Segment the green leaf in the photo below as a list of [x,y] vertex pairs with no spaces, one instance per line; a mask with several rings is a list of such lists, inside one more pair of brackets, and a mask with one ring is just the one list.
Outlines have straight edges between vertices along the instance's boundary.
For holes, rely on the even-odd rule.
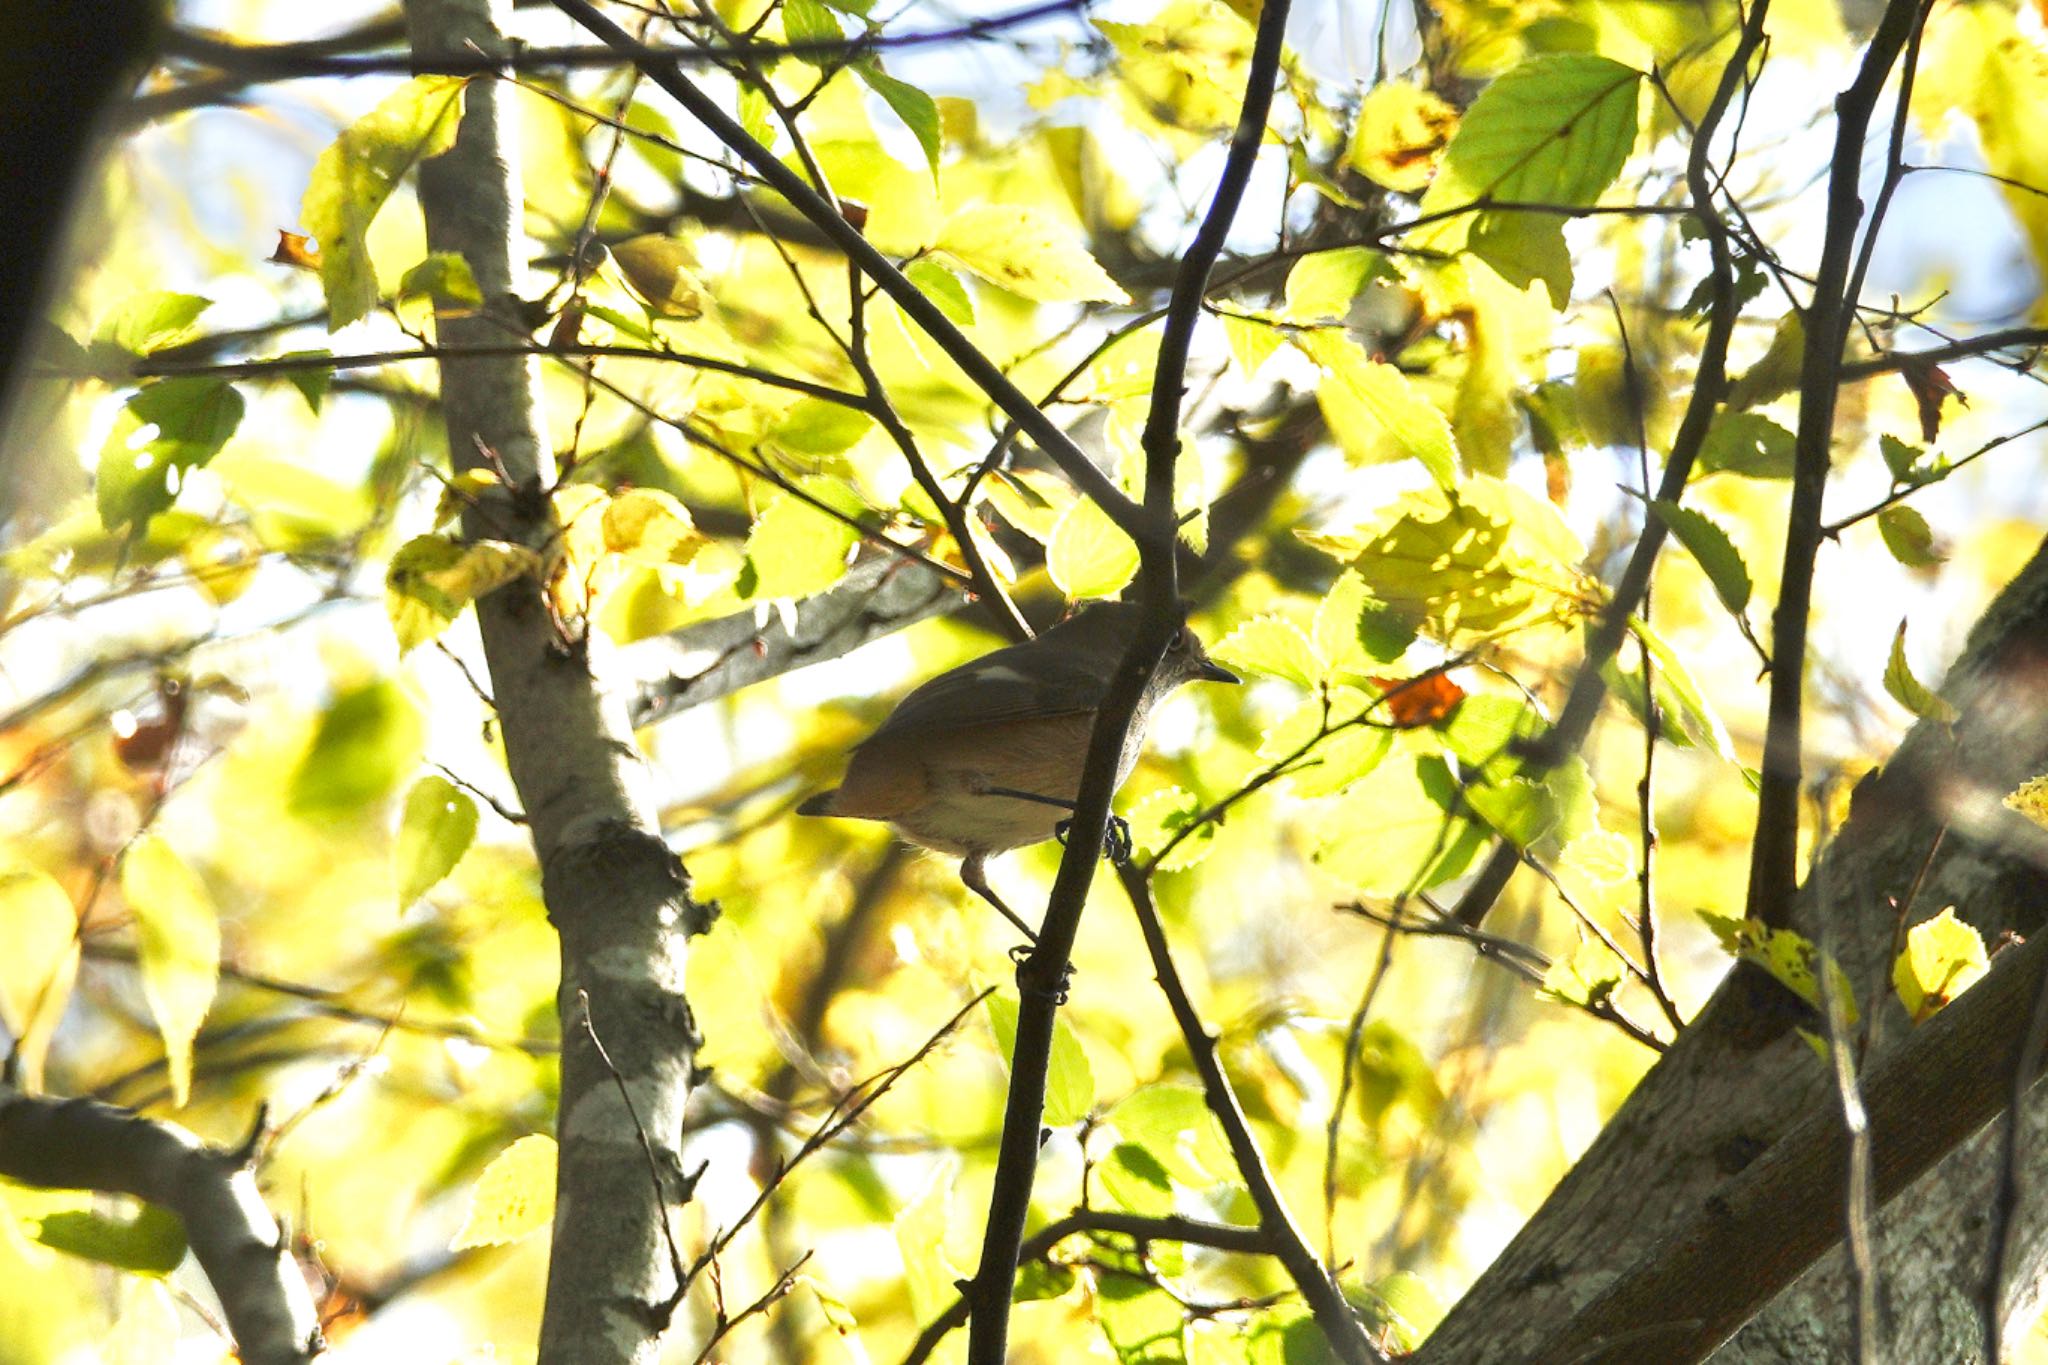
[[[1081,1043],[1064,1017],[1056,1017],[1047,1078],[1043,1123],[1057,1128],[1085,1118],[1094,1104],[1095,1086],[1092,1069]],[[999,993],[986,1001],[991,1029],[1007,1068],[1014,1056],[1019,1007],[1015,998]]]
[[1597,939],[1589,937],[1581,940],[1572,953],[1555,960],[1544,974],[1540,994],[1563,1003],[1583,1007],[1597,1007],[1605,1003],[1623,982],[1623,965],[1613,952]]
[[1752,583],[1745,563],[1726,531],[1706,514],[1660,498],[1650,504],[1654,512],[1699,564],[1722,602],[1732,615],[1742,618],[1751,597]]
[[1917,717],[1952,726],[1959,718],[1959,713],[1952,705],[1916,678],[1905,655],[1906,620],[1902,620],[1895,633],[1883,679],[1883,687],[1897,702]]
[[1805,343],[1802,316],[1795,312],[1786,315],[1777,326],[1766,352],[1730,386],[1727,408],[1740,413],[1789,392],[1797,385],[1803,361]]
[[1340,319],[1347,315],[1355,298],[1370,280],[1391,273],[1382,253],[1365,247],[1349,247],[1305,255],[1290,269],[1285,285],[1284,315],[1289,321],[1301,322]]
[[1525,288],[1533,281],[1542,281],[1553,308],[1562,311],[1569,305],[1573,282],[1573,267],[1563,232],[1562,215],[1521,212],[1491,212],[1481,214],[1471,228],[1466,248],[1517,289]]
[[1176,1195],[1166,1169],[1148,1149],[1136,1143],[1117,1143],[1096,1167],[1104,1192],[1115,1207],[1127,1212],[1146,1216],[1163,1217],[1175,1211]]
[[521,576],[539,574],[539,556],[525,547],[497,540],[465,541],[446,535],[432,534],[415,537],[393,554],[387,568],[385,603],[402,654],[444,632],[472,601]]
[[[765,507],[751,528],[745,551],[751,574],[741,577],[751,600],[795,599],[811,596],[837,583],[845,574],[850,552],[859,539],[854,527],[787,492]],[[865,509],[859,498],[838,481],[812,477],[798,484],[805,492],[854,516]]]
[[[1151,793],[1132,806],[1126,816],[1134,847],[1147,857],[1154,857],[1199,816],[1207,804],[1194,794],[1174,785]],[[1163,871],[1184,870],[1199,863],[1207,853],[1217,831],[1216,822],[1210,821],[1199,826],[1173,846],[1172,853],[1158,864]]]
[[395,852],[400,908],[408,906],[453,870],[474,839],[479,814],[474,799],[443,777],[428,776],[416,784],[406,798]]
[[1910,568],[1928,568],[1944,562],[1948,556],[1936,544],[1933,532],[1925,518],[1918,510],[1903,504],[1895,504],[1880,511],[1876,519],[1883,543],[1898,562]]
[[963,328],[973,325],[976,316],[973,299],[964,285],[955,274],[936,261],[926,258],[913,262],[905,268],[905,276],[931,299],[948,320]]
[[1677,717],[1687,736],[1729,762],[1735,761],[1733,746],[1725,726],[1682,659],[1658,633],[1638,618],[1631,617],[1630,628],[1653,662],[1660,684],[1677,706]]
[[483,304],[483,296],[468,262],[456,252],[434,252],[407,271],[401,280],[397,292],[400,297],[424,296],[440,303],[475,307]]
[[31,1238],[44,1246],[128,1272],[157,1277],[167,1276],[182,1263],[188,1246],[183,1220],[174,1212],[154,1204],[138,1203],[132,1215],[125,1216],[95,1208],[52,1211],[24,1221]]
[[1391,895],[1432,887],[1461,874],[1486,840],[1485,827],[1451,814],[1458,799],[1456,783],[1440,758],[1397,755],[1379,766],[1309,818],[1314,861],[1334,877],[1367,895]]
[[1489,634],[1548,621],[1566,622],[1584,613],[1591,595],[1576,565],[1583,551],[1556,511],[1520,488],[1477,475],[1460,483],[1454,493],[1426,492],[1405,496],[1380,523],[1346,535],[1303,537],[1315,546],[1348,559],[1375,598],[1405,621],[1426,621],[1442,637],[1464,632]]
[[212,306],[212,300],[201,296],[165,291],[148,291],[133,296],[122,303],[101,324],[93,340],[108,344],[132,356],[148,355],[191,339],[195,331],[194,325],[201,314]]
[[1640,72],[1603,57],[1579,53],[1534,56],[1495,80],[1474,100],[1445,150],[1443,165],[1426,199],[1450,206],[1484,198],[1576,206],[1590,206],[1615,179],[1635,142]]
[[1081,497],[1068,507],[1055,525],[1046,549],[1047,574],[1068,598],[1075,601],[1114,596],[1129,582],[1138,568],[1139,552],[1136,545],[1091,498]]
[[465,1222],[450,1243],[450,1250],[459,1251],[478,1246],[496,1246],[518,1241],[550,1225],[554,1212],[558,1155],[555,1140],[543,1134],[531,1134],[515,1140],[489,1162],[476,1180]]
[[929,94],[920,88],[886,74],[877,60],[871,58],[855,63],[854,70],[881,98],[914,135],[924,152],[933,175],[937,177],[942,147],[942,124],[937,104]]
[[322,716],[310,746],[293,775],[287,805],[294,816],[310,821],[360,817],[365,808],[383,800],[418,762],[423,740],[423,723],[417,708],[396,683],[386,680],[359,685],[338,695]]
[[1500,834],[1518,846],[1527,849],[1552,830],[1558,819],[1558,811],[1543,784],[1526,777],[1508,777],[1495,782],[1468,786],[1464,793],[1465,802]]
[[1188,1358],[1186,1338],[1187,1313],[1178,1299],[1138,1275],[1108,1274],[1098,1277],[1095,1292],[1096,1317],[1119,1365],[1184,1365]]
[[[193,376],[159,380],[137,391],[128,401],[102,448],[95,476],[97,503],[103,528],[112,531],[128,525],[140,531],[149,518],[170,508],[182,487],[186,471],[206,465],[235,433],[246,411],[241,394],[223,379]],[[153,427],[155,435],[144,438],[144,432]]]
[[[323,365],[286,370],[285,377],[299,393],[310,411],[317,416],[331,387],[333,372],[331,367]],[[278,358],[289,360],[331,360],[332,352],[323,349],[288,352]]]
[[1878,443],[1881,456],[1894,482],[1903,485],[1915,485],[1929,481],[1930,474],[1922,468],[1922,461],[1926,459],[1925,451],[1888,434],[1881,434]]
[[643,233],[610,245],[609,256],[630,292],[653,317],[688,321],[702,316],[710,304],[710,296],[695,272],[698,261],[688,243],[662,233]]
[[1018,205],[982,204],[960,210],[946,221],[934,246],[983,279],[1035,302],[1128,302],[1128,296],[1056,219],[1038,209]]
[[[838,21],[820,0],[783,0],[781,13],[784,33],[791,44],[838,43],[844,42],[844,33]],[[829,55],[809,59],[815,65],[831,60]]]
[[929,1321],[959,1296],[956,1285],[963,1276],[947,1252],[951,1185],[958,1171],[955,1162],[932,1162],[933,1170],[923,1189],[899,1211],[893,1222],[893,1232],[902,1260],[911,1308],[918,1321]]
[[205,885],[160,836],[144,834],[123,855],[120,878],[123,897],[134,917],[143,992],[162,1035],[174,1105],[183,1106],[189,1096],[193,1041],[211,1005],[217,988],[221,941],[217,915]]
[[1305,688],[1315,688],[1327,674],[1329,668],[1308,636],[1293,622],[1274,615],[1262,615],[1245,622],[1216,644],[1210,653],[1227,664],[1241,665],[1244,669],[1291,681]]
[[1758,965],[1789,990],[1817,1009],[1825,1006],[1816,972],[1823,959],[1833,978],[1835,997],[1844,1003],[1845,1023],[1854,1024],[1858,1017],[1852,986],[1839,964],[1823,957],[1811,941],[1791,929],[1772,929],[1753,919],[1739,919],[1701,911],[1700,916],[1720,941],[1724,949],[1741,960]]
[[1237,1172],[1221,1128],[1199,1089],[1189,1084],[1159,1083],[1142,1086],[1114,1105],[1104,1116],[1104,1122],[1126,1142],[1143,1148],[1177,1183],[1193,1188],[1207,1188],[1226,1182],[1235,1183]]
[[1907,932],[1905,946],[1894,962],[1892,981],[1903,1005],[1915,1024],[1923,1022],[1989,972],[1988,956],[1982,937],[1974,927],[1957,919],[1952,906],[1916,925]]
[[1294,765],[1286,780],[1297,797],[1312,798],[1337,794],[1374,769],[1392,748],[1392,732],[1384,727],[1359,724],[1340,729],[1334,727],[1361,716],[1371,701],[1367,694],[1356,688],[1342,685],[1330,688],[1327,702],[1320,695],[1307,700],[1262,736],[1256,756],[1267,765],[1283,762],[1313,744]]
[[330,333],[366,316],[377,303],[378,285],[366,242],[369,227],[404,175],[420,161],[442,154],[452,145],[458,128],[466,80],[447,76],[417,76],[344,131],[316,160],[300,211],[305,228],[319,243],[321,277],[328,305]]
[[[1448,420],[1393,365],[1371,359],[1357,343],[1336,332],[1324,331],[1296,335],[1295,344],[1337,382],[1318,391],[1335,427],[1343,418],[1330,410],[1333,400],[1353,410],[1352,426],[1361,415],[1380,432],[1396,453],[1394,458],[1416,457],[1440,487],[1448,489],[1456,484],[1458,456]],[[1368,458],[1354,442],[1345,441],[1346,451],[1355,459]]]
[[1284,342],[1284,334],[1269,320],[1222,310],[1216,314],[1223,328],[1226,342],[1244,380],[1251,380]]
[[1714,415],[1697,460],[1702,472],[1727,472],[1752,478],[1769,479],[1791,478],[1794,468],[1795,434],[1768,418],[1751,413],[1723,410]]
[[776,423],[768,437],[790,452],[816,456],[835,455],[848,450],[874,428],[874,420],[866,413],[845,404],[807,396],[798,400]]

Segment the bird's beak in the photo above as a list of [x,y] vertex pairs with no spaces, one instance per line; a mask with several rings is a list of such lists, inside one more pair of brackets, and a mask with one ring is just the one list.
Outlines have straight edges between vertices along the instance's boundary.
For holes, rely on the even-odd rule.
[[1241,678],[1230,670],[1204,657],[1198,665],[1195,674],[1196,678],[1201,680],[1235,685],[1241,683]]

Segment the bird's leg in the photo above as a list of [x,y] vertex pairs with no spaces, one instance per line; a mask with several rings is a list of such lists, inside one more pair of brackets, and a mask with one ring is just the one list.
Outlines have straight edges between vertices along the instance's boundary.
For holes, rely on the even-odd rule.
[[964,885],[991,905],[1034,945],[1038,937],[1016,913],[1012,911],[988,884],[985,877],[985,854],[974,853],[966,856],[961,864],[960,875]]
[[[1133,850],[1128,824],[1122,818],[1111,814],[1106,828],[1104,852],[1113,864],[1121,865],[1130,857]],[[1003,787],[992,787],[981,788],[981,794],[1000,796],[1048,805],[1072,812],[1075,803],[1069,800]],[[1069,819],[1060,821],[1055,827],[1055,837],[1064,844],[1071,823]]]

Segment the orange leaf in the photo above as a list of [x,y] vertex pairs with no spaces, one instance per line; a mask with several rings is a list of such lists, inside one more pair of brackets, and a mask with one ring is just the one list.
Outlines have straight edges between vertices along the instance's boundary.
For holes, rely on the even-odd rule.
[[1382,690],[1384,707],[1394,728],[1416,728],[1437,723],[1447,718],[1466,695],[1463,689],[1445,674],[1439,673],[1413,679],[1373,677],[1368,680]]
[[310,237],[281,229],[278,234],[278,243],[271,256],[267,258],[270,262],[308,271],[319,271],[321,264],[320,251],[310,246]]

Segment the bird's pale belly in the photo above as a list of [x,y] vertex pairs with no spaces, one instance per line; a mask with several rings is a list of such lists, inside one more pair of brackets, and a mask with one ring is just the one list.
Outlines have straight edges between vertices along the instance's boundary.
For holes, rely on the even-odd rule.
[[[1070,816],[1094,718],[1085,714],[1041,719],[1022,725],[968,729],[918,746],[914,754],[898,750],[885,760],[893,769],[912,757],[922,780],[916,793],[905,791],[887,814],[876,811],[909,840],[949,854],[995,853],[1052,838],[1058,825]],[[1117,780],[1121,783],[1136,760],[1140,737],[1134,734],[1126,745]],[[860,790],[863,750],[849,770],[846,790]],[[1048,800],[1036,801],[997,794],[992,789],[1028,793]]]

